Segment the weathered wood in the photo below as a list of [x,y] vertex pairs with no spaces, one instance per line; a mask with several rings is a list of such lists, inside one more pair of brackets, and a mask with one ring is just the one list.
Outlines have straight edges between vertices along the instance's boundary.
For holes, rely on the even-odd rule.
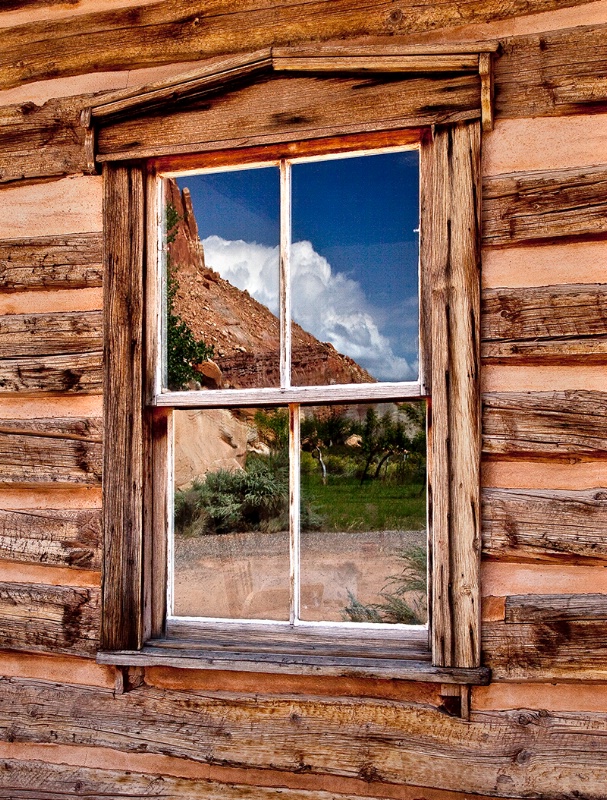
[[[90,68],[91,52],[95,52],[95,68],[100,71],[137,68],[181,61],[191,61],[235,51],[250,51],[265,47],[362,35],[403,34],[474,22],[502,19],[530,13],[583,4],[587,0],[536,0],[531,4],[525,0],[514,0],[506,5],[500,0],[470,0],[464,5],[454,2],[421,6],[413,0],[401,0],[396,8],[390,0],[381,0],[371,5],[360,0],[342,0],[337,4],[299,1],[272,7],[259,0],[253,0],[241,9],[228,0],[219,0],[210,7],[205,3],[186,0],[167,0],[145,7],[120,9],[76,16],[63,20],[36,22],[3,30],[3,52],[0,61],[0,88],[7,88],[26,82],[86,73]],[[53,59],[49,60],[49,42],[53,43]]]
[[[183,778],[121,770],[57,764],[41,761],[1,758],[0,763],[0,797],[9,800],[34,800],[43,796],[45,800],[65,800],[69,798],[84,798],[88,800],[121,800],[147,800],[154,797],[163,800],[360,800],[360,795],[336,793],[315,789],[311,790],[221,783],[201,778]],[[444,800],[465,800],[462,795],[449,792]],[[366,800],[375,800],[373,795],[365,793]],[[433,796],[430,800],[441,800]]]
[[483,398],[483,453],[490,455],[531,458],[602,458],[607,456],[607,433],[604,422],[607,411],[607,393],[591,391],[566,391],[562,392],[536,392],[484,393]]
[[483,624],[483,646],[484,662],[491,668],[496,679],[568,680],[607,680],[607,609],[604,595],[561,595],[541,596],[509,596],[506,601],[506,618],[504,622],[492,622]]
[[55,509],[27,510],[0,510],[0,558],[20,562],[35,563],[92,570],[98,570],[101,566],[100,552],[101,536],[101,511],[94,509],[81,509],[67,510]]
[[98,287],[102,285],[102,240],[98,233],[67,236],[58,236],[22,239],[13,239],[0,241],[0,290],[5,291],[16,291],[50,289],[64,289]]
[[520,489],[497,489],[485,488],[482,493],[483,505],[483,551],[485,555],[501,559],[563,563],[563,559],[581,561],[607,561],[607,491],[601,490],[581,491],[536,491]]
[[294,74],[261,79],[204,99],[196,110],[157,113],[112,124],[99,130],[97,138],[98,161],[229,148],[324,137],[363,131],[391,130],[480,117],[480,78],[477,73],[438,79],[402,76],[344,76],[308,77]]
[[0,420],[0,483],[27,486],[67,484],[96,485],[101,482],[101,419],[53,418],[52,419]]
[[607,166],[595,166],[540,172],[514,173],[509,175],[487,178],[483,181],[483,245],[505,246],[526,242],[551,240],[556,238],[607,235]]
[[102,391],[102,351],[94,351],[87,353],[72,353],[65,355],[37,357],[33,356],[14,359],[0,359],[0,392],[34,394],[41,392],[60,393],[75,393],[96,394]]
[[585,362],[603,362],[607,357],[607,284],[588,284],[584,285],[563,285],[528,288],[504,288],[484,290],[482,300],[482,355],[485,361],[511,363],[566,363],[572,359],[583,357]]
[[22,180],[90,172],[86,159],[84,144],[85,130],[80,124],[80,111],[86,101],[79,98],[65,98],[60,100],[50,100],[41,106],[31,103],[0,107],[0,184]]
[[497,117],[521,117],[558,116],[576,114],[601,113],[607,100],[607,82],[604,78],[607,67],[607,27],[603,25],[575,28],[510,38],[502,42],[501,56],[495,60],[494,71],[496,91],[495,107]]
[[206,763],[241,768],[265,768],[290,774],[325,775],[431,788],[456,787],[463,792],[510,797],[535,797],[539,800],[564,800],[578,792],[590,800],[602,800],[607,779],[607,720],[605,714],[554,712],[472,712],[470,723],[421,704],[339,698],[303,698],[290,696],[251,696],[185,691],[158,690],[145,686],[115,697],[111,691],[14,679],[1,681],[3,702],[0,708],[0,738],[18,742],[36,742],[113,748],[129,753],[145,751]]
[[2,582],[0,586],[0,647],[7,649],[90,655],[98,648],[99,611],[99,589],[10,583]]
[[136,649],[141,645],[142,625],[142,564],[144,455],[143,450],[143,296],[145,208],[144,173],[140,167],[109,166],[104,169],[104,227],[106,234],[104,260],[104,428],[105,436],[103,498],[104,557],[102,646],[106,649]]
[[58,312],[42,314],[17,314],[0,316],[0,358],[13,358],[17,356],[34,356],[39,358],[45,355],[56,355],[64,353],[80,353],[93,350],[102,351],[102,311],[86,311],[84,312]]
[[600,594],[586,594],[582,595],[527,595],[511,596],[506,599],[505,623],[532,623],[537,622],[545,624],[564,622],[607,620],[607,596]]
[[432,291],[431,331],[432,347],[432,420],[431,483],[433,583],[432,646],[434,663],[446,666],[476,666],[479,662],[479,581],[480,559],[479,492],[480,438],[479,361],[480,278],[479,267],[479,171],[480,131],[477,123],[438,131],[432,142],[425,142],[422,149],[421,189],[422,249],[428,257]]

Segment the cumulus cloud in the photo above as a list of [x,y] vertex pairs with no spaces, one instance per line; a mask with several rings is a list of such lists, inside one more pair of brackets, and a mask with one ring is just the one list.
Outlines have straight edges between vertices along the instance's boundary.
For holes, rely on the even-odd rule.
[[[309,241],[300,241],[292,244],[291,259],[292,303],[294,320],[321,341],[329,342],[340,352],[349,356],[380,380],[402,380],[415,379],[417,372],[417,364],[395,354],[389,338],[380,332],[381,320],[386,316],[385,309],[375,309],[368,301],[360,284],[343,273],[333,271],[327,259],[316,252]],[[254,298],[268,307],[274,314],[278,314],[278,248],[240,240],[232,241],[213,235],[203,240],[206,263],[237,288],[248,291]],[[415,305],[416,298],[408,303]]]

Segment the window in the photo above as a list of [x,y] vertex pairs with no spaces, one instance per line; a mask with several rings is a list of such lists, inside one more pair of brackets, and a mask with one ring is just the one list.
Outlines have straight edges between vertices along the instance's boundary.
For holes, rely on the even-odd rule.
[[[395,676],[468,683],[487,678],[479,662],[479,481],[480,435],[478,363],[479,285],[479,183],[480,119],[487,102],[486,54],[431,55],[395,53],[321,59],[289,50],[246,59],[233,86],[217,66],[167,88],[154,88],[92,109],[98,161],[105,162],[106,312],[106,378],[104,488],[105,556],[101,661],[126,664],[154,663],[165,658],[178,665]],[[285,264],[303,238],[290,232],[302,224],[297,197],[307,174],[347,164],[353,170],[374,160],[420,152],[420,355],[417,373],[410,354],[395,351],[380,375],[378,350],[351,365],[350,379],[336,384],[330,370],[309,380],[309,370],[300,368],[313,345],[291,321],[294,273]],[[298,493],[302,463],[323,469],[323,423],[346,426],[349,437],[362,436],[361,407],[379,403],[390,412],[395,427],[426,400],[430,433],[428,504],[430,528],[429,628],[343,624],[341,600],[330,611],[303,585],[310,562],[301,544]],[[268,337],[277,345],[248,358],[250,383],[221,388],[225,374],[205,374],[185,380],[160,372],[162,295],[156,257],[170,231],[158,232],[168,204],[158,191],[165,176],[203,170],[209,181],[260,180],[272,171],[283,189],[273,199],[283,207],[280,243],[283,299],[277,303],[279,336]],[[277,546],[276,561],[283,579],[275,594],[277,612],[252,608],[254,593],[221,614],[203,597],[192,615],[176,594],[166,615],[167,533],[172,525],[172,494],[165,465],[173,463],[171,426],[196,408],[204,425],[221,408],[231,408],[230,417],[255,428],[256,444],[269,448],[290,422],[290,543]],[[183,321],[184,309],[175,306],[175,278],[169,263],[168,313]],[[212,347],[221,347],[193,330],[193,346]],[[360,600],[352,591],[352,604],[378,606],[373,598]],[[348,351],[336,357],[344,376]],[[420,69],[438,73],[431,78],[418,77]],[[257,620],[235,628],[235,620]],[[187,563],[187,546],[177,557]],[[349,91],[357,102],[342,102]],[[263,70],[272,80],[257,81]]]

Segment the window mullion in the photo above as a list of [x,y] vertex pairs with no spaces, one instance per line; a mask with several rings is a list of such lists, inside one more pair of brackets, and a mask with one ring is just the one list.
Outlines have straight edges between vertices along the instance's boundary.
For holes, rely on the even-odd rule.
[[291,295],[290,272],[291,230],[291,164],[283,159],[280,163],[280,384],[281,388],[289,388],[291,384]]
[[299,404],[289,404],[289,508],[290,554],[290,624],[294,624],[300,619],[300,408]]

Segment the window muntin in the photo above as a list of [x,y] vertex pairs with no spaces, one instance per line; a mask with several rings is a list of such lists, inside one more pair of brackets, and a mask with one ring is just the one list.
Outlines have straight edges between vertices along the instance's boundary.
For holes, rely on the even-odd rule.
[[[418,150],[401,148],[382,153],[279,161],[278,165],[207,172],[177,178],[177,188],[189,188],[194,205],[203,209],[198,218],[205,270],[220,267],[210,282],[223,284],[227,292],[239,292],[250,317],[259,314],[267,339],[279,339],[279,347],[260,347],[244,359],[256,365],[253,376],[242,377],[223,348],[209,354],[222,373],[203,388],[195,378],[173,389],[187,390],[187,410],[178,410],[183,392],[163,397],[163,405],[174,404],[175,527],[169,565],[169,619],[188,618],[342,624],[422,624],[426,622],[425,403],[414,426],[398,402],[370,403],[380,381],[386,384],[381,396],[392,402],[419,395]],[[260,509],[248,511],[256,520],[225,521],[230,511],[216,508],[221,489],[241,495],[263,457],[253,451],[272,444],[260,434],[259,419],[281,421],[286,434],[282,453],[274,447],[270,458],[283,460],[290,479],[278,488],[273,519],[260,519]],[[368,401],[315,407],[291,403],[289,408],[202,408],[211,403],[220,406],[232,389],[253,402],[261,387],[275,396],[277,383],[303,401],[310,385],[323,400],[329,384],[336,399]],[[228,320],[212,313],[208,280],[202,280],[202,291],[180,291],[170,312],[197,323],[191,309],[199,302],[207,315],[205,330],[216,343],[215,332],[247,327],[247,319]],[[168,270],[173,286],[179,281],[178,244],[172,234],[175,213],[167,199],[176,187],[168,182],[165,197]],[[361,519],[352,513],[340,526],[315,509],[344,503],[344,491],[366,511]],[[243,426],[248,432],[227,459],[210,464],[221,441]],[[410,481],[416,455],[407,450],[416,434],[425,439],[414,491]],[[330,437],[331,417],[348,430],[349,444]],[[276,230],[276,186],[280,169],[280,246],[272,245]],[[343,340],[342,352],[311,335],[310,330]],[[373,368],[374,376],[345,352],[348,348]],[[403,531],[403,503],[416,518]],[[183,450],[198,451],[184,472]],[[322,474],[320,487],[309,462],[315,458]],[[339,386],[356,382],[346,397]],[[203,541],[192,535],[206,527]],[[335,269],[316,244],[339,266]],[[277,348],[280,352],[279,375],[276,369]],[[379,447],[377,439],[393,437]],[[401,477],[409,471],[409,486]]]

